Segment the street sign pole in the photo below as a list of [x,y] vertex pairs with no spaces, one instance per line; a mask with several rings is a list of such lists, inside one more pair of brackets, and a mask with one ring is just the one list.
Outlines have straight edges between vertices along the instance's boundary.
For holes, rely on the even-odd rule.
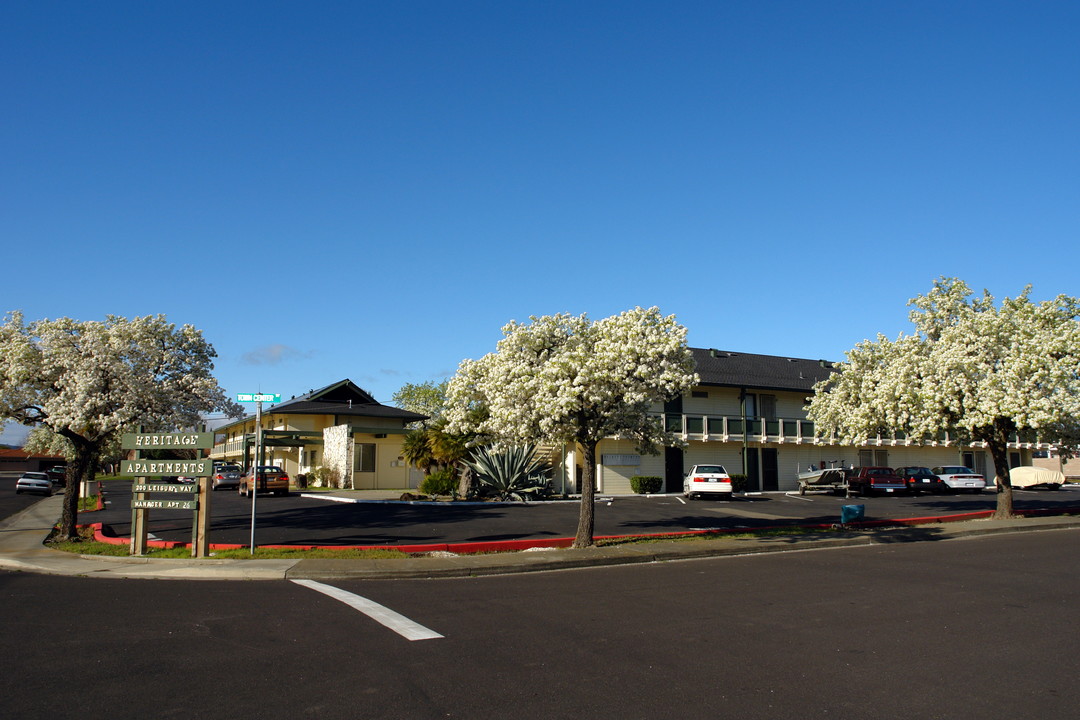
[[251,493],[251,520],[250,543],[250,554],[254,556],[255,548],[256,504],[258,489],[259,473],[261,457],[262,435],[261,417],[262,411],[262,401],[258,400],[256,406],[255,455],[252,476],[252,483],[247,487]]
[[262,460],[263,433],[261,424],[262,406],[263,401],[274,403],[280,402],[281,394],[271,393],[237,393],[237,402],[256,402],[256,422],[254,455],[252,471],[252,483],[249,487],[252,501],[251,508],[250,554],[254,556],[255,548],[256,502],[259,484],[259,470]]

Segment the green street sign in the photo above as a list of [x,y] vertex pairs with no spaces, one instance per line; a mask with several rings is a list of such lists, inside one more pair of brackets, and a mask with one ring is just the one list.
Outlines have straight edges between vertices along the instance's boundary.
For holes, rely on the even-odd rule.
[[131,433],[123,434],[121,448],[139,450],[162,449],[212,449],[214,444],[214,433],[205,433],[193,432],[189,433]]
[[196,510],[198,507],[198,500],[132,500],[131,505],[132,509],[161,509],[184,510]]
[[281,394],[253,393],[237,393],[237,402],[268,402],[275,403],[279,402],[281,398]]
[[143,477],[162,476],[206,477],[213,475],[213,464],[210,458],[191,460],[151,460],[147,459],[131,460],[124,460],[121,464],[121,474],[127,476]]
[[168,483],[148,484],[137,483],[132,485],[132,492],[139,493],[165,493],[176,494],[181,493],[186,494],[190,494],[198,492],[198,486],[195,484],[166,484]]

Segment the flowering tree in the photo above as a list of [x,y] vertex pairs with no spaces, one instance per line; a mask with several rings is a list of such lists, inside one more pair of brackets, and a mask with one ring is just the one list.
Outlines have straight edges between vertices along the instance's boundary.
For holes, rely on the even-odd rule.
[[0,327],[0,418],[43,426],[72,445],[60,530],[62,540],[74,536],[77,515],[78,487],[103,450],[123,431],[143,426],[147,430],[169,430],[196,425],[202,412],[222,410],[239,417],[242,409],[227,399],[211,373],[216,352],[190,324],[177,329],[160,315],[132,319],[110,316],[103,322],[82,322],[66,318],[25,323],[20,312],[13,312]]
[[444,380],[438,383],[430,380],[419,384],[407,383],[394,393],[392,400],[395,406],[407,410],[428,416],[428,420],[409,425],[414,428],[428,425],[429,421],[433,422],[439,420],[446,402],[446,395],[448,380]]
[[902,431],[914,438],[931,438],[946,430],[966,442],[982,441],[988,449],[995,465],[998,493],[997,517],[1013,515],[1012,491],[1008,475],[1008,443],[1013,434],[1037,434],[1057,444],[1066,456],[1076,450],[1080,432],[1080,301],[1064,295],[1035,305],[1029,298],[1030,285],[1015,299],[1006,298],[998,308],[989,292],[972,299],[972,291],[959,279],[940,278],[929,293],[912,299],[910,317],[916,329],[914,335],[901,335],[894,342],[880,335],[876,341],[864,341],[847,353],[847,361],[833,377],[818,384],[807,411],[820,437],[834,435],[844,443],[861,443],[883,431]]
[[542,443],[576,443],[582,447],[583,469],[579,523],[573,547],[585,547],[593,543],[596,447],[604,437],[621,436],[636,438],[642,452],[656,452],[660,445],[677,443],[649,413],[652,406],[684,392],[697,382],[692,355],[686,345],[686,331],[672,316],[664,317],[656,307],[646,310],[638,308],[598,321],[566,314],[530,318],[530,324],[507,323],[496,351],[476,361],[465,360],[449,383],[446,415],[449,432],[472,432],[512,444]]

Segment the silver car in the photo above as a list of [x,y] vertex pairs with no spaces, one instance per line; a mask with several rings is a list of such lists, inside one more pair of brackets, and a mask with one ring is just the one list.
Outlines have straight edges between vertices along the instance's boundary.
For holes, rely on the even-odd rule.
[[40,493],[50,497],[53,493],[53,484],[46,472],[25,472],[17,479],[16,486],[16,494],[20,494],[24,492]]
[[212,476],[211,483],[212,490],[217,490],[221,488],[237,488],[243,473],[242,469],[239,465],[229,464],[217,466]]

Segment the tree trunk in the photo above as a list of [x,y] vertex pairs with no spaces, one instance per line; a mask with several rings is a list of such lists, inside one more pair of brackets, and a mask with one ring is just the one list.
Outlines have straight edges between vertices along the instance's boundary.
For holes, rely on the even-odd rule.
[[66,474],[66,486],[64,492],[63,505],[58,537],[58,541],[67,541],[76,539],[77,535],[76,529],[78,512],[79,492],[82,482],[88,473],[97,454],[94,450],[94,446],[82,437],[73,435],[65,435],[72,442],[75,452]]
[[995,466],[995,484],[997,492],[997,505],[993,518],[998,519],[1007,519],[1016,517],[1013,505],[1013,492],[1009,476],[1008,455],[1008,428],[994,427],[992,437],[985,439]]
[[464,499],[470,497],[471,494],[473,473],[472,469],[460,462],[460,477],[457,492],[458,496]]
[[595,492],[596,484],[595,471],[596,463],[595,459],[598,442],[593,440],[581,442],[583,450],[583,468],[579,519],[576,537],[573,543],[573,548],[581,548],[593,546],[595,508]]

